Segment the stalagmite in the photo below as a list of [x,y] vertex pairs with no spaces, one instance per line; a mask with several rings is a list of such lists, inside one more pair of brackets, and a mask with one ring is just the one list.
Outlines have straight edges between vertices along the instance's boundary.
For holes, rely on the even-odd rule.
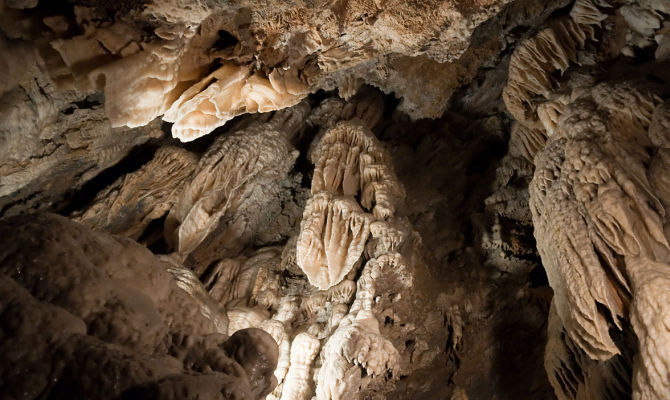
[[393,373],[397,366],[398,358],[398,353],[391,343],[380,334],[377,320],[371,312],[360,311],[352,322],[346,325],[341,325],[333,334],[325,345],[324,354],[325,359],[319,373],[316,397],[320,400],[341,400],[353,396],[358,389],[365,387],[370,378],[388,372]]
[[308,333],[301,333],[295,337],[291,346],[290,361],[290,366],[287,374],[285,380],[282,393],[282,399],[288,399],[305,400],[310,398],[312,390],[310,382],[310,367],[320,349],[320,342]]

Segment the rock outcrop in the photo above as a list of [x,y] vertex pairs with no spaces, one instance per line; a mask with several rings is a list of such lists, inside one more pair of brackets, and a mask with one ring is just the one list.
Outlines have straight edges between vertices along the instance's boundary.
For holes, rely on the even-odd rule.
[[1,397],[12,398],[66,397],[79,398],[94,396],[101,398],[164,398],[168,396],[184,398],[261,398],[275,386],[270,379],[277,363],[277,348],[270,336],[259,330],[243,330],[228,338],[226,334],[228,319],[224,309],[207,297],[197,296],[196,291],[205,292],[200,285],[184,291],[182,282],[172,277],[170,265],[131,240],[95,232],[65,218],[50,213],[10,218],[0,223],[0,231],[5,238],[12,237],[0,254],[0,276],[3,365],[10,366],[2,369]]

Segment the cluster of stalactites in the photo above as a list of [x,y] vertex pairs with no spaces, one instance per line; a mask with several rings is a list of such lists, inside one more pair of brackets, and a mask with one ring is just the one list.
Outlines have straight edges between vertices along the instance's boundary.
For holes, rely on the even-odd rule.
[[531,161],[537,151],[543,147],[547,137],[553,134],[558,120],[566,103],[564,98],[555,93],[558,86],[556,72],[565,73],[572,64],[581,64],[586,61],[579,54],[586,46],[589,41],[594,42],[598,40],[597,34],[603,21],[609,16],[604,11],[612,7],[603,0],[577,0],[568,16],[557,20],[534,36],[524,41],[515,49],[510,61],[507,84],[503,90],[503,99],[508,110],[522,126],[516,129],[517,139],[509,144],[520,147],[518,153]]
[[[376,387],[382,382],[390,392],[400,372],[410,368],[395,346],[407,342],[403,335],[414,337],[414,332],[403,333],[383,325],[385,313],[397,311],[397,319],[411,302],[415,271],[401,254],[412,243],[409,222],[393,216],[404,191],[391,169],[389,157],[363,121],[355,118],[331,124],[311,154],[316,165],[311,197],[306,205],[299,237],[288,241],[280,257],[277,249],[265,248],[249,258],[242,256],[217,263],[205,281],[216,298],[226,302],[229,320],[229,333],[248,327],[257,327],[266,331],[277,341],[279,348],[278,365],[275,376],[279,384],[267,399],[310,399],[329,400],[351,398],[370,385]],[[303,278],[299,267],[320,290],[316,290]],[[355,279],[354,271],[366,260],[359,277]],[[290,271],[293,278],[288,279],[284,271]]]
[[556,397],[560,400],[582,399],[588,394],[589,398],[595,398],[605,400],[616,400],[630,397],[631,389],[630,370],[631,360],[624,355],[618,355],[605,362],[593,360],[574,342],[567,335],[560,319],[556,312],[556,304],[552,303],[549,313],[547,327],[547,342],[544,355],[544,365],[548,379],[555,391]]
[[393,217],[397,206],[404,196],[404,192],[391,168],[389,157],[371,131],[358,121],[350,120],[337,124],[326,132],[314,153],[315,167],[312,183],[312,197],[305,208],[300,234],[297,244],[297,263],[306,274],[310,282],[321,289],[326,289],[340,282],[354,267],[359,261],[370,233],[370,226],[375,220],[383,221]]
[[350,121],[340,123],[326,132],[313,156],[315,163],[315,168],[312,183],[312,194],[316,194],[324,191],[338,196],[360,197],[360,204],[378,220],[387,219],[394,215],[396,206],[404,194],[390,166],[390,159],[376,138],[364,125]]
[[[665,322],[670,316],[666,286],[670,280],[669,266],[670,246],[664,231],[666,216],[664,206],[664,192],[656,190],[654,182],[663,181],[658,175],[667,175],[667,165],[662,144],[653,156],[648,151],[668,133],[659,133],[664,113],[657,108],[662,101],[654,94],[626,82],[614,84],[599,84],[566,106],[555,133],[535,158],[536,170],[529,189],[537,245],[554,292],[555,311],[565,329],[566,339],[587,356],[579,363],[582,369],[593,368],[591,360],[607,362],[622,352],[611,336],[612,329],[623,329],[622,319],[630,321],[639,343],[633,374],[633,399],[667,398],[670,392],[667,382],[670,377],[670,330]],[[666,168],[649,168],[661,164]]]
[[[125,126],[134,127],[143,126],[162,115],[165,121],[173,122],[172,135],[185,142],[205,135],[240,114],[278,110],[295,105],[308,94],[307,85],[300,79],[295,68],[275,68],[265,72],[256,70],[248,62],[227,60],[224,53],[213,51],[219,33],[212,22],[199,26],[208,13],[194,17],[192,23],[165,23],[155,29],[155,38],[150,42],[145,42],[141,33],[135,28],[120,21],[108,26],[98,26],[93,15],[88,15],[85,8],[78,7],[78,23],[85,32],[75,37],[53,39],[50,44],[60,57],[47,52],[44,57],[50,57],[45,63],[54,81],[65,89],[73,86],[82,91],[103,90],[105,95],[105,111],[113,127]],[[220,67],[208,74],[217,63]],[[149,12],[165,12],[152,8]]]
[[290,107],[296,104],[306,96],[306,86],[299,80],[294,72],[275,69],[266,77],[258,71],[252,73],[250,67],[231,64],[226,64],[189,88],[172,104],[163,117],[165,121],[174,122],[172,129],[173,135],[183,141],[189,141],[207,134],[236,116],[244,113],[267,112]]
[[[657,45],[656,59],[661,60],[670,58],[670,37],[664,17],[670,10],[670,6],[666,2],[646,1],[626,1],[613,6],[605,0],[576,0],[568,16],[557,20],[534,36],[521,43],[515,50],[510,61],[507,83],[503,91],[503,98],[508,110],[525,129],[517,130],[517,134],[531,136],[514,142],[513,146],[521,145],[520,153],[531,160],[537,151],[534,147],[529,153],[527,144],[536,143],[544,145],[546,138],[554,134],[565,106],[572,101],[570,91],[580,87],[590,87],[593,83],[589,76],[586,80],[571,76],[568,82],[559,82],[559,73],[562,77],[572,65],[590,66],[610,55],[618,53],[634,57],[634,47],[645,48],[653,44]],[[600,48],[595,49],[596,45],[602,41]],[[616,41],[609,40],[620,35]]]
[[165,235],[167,243],[182,255],[190,254],[220,225],[223,218],[238,212],[248,203],[261,200],[256,192],[260,185],[280,179],[292,166],[297,154],[285,137],[284,133],[264,126],[253,126],[247,129],[217,138],[210,148],[201,159],[191,180],[186,186],[170,211],[165,222]]
[[517,120],[530,127],[541,127],[533,97],[538,96],[548,97],[555,87],[556,83],[552,73],[557,70],[562,73],[566,71],[571,63],[577,63],[577,51],[583,48],[588,37],[579,24],[568,17],[555,22],[553,26],[544,29],[532,38],[522,43],[514,52],[510,61],[507,84],[503,92],[503,98],[509,111]]
[[[397,301],[412,285],[412,276],[402,257],[398,252],[406,236],[393,222],[396,208],[404,196],[404,191],[392,170],[389,157],[372,133],[360,121],[350,120],[335,125],[326,132],[312,155],[315,165],[312,187],[313,196],[306,207],[297,244],[296,260],[313,284],[328,291],[317,292],[306,305],[310,310],[318,309],[323,300],[331,297],[333,289],[349,302],[355,292],[355,299],[351,307],[342,313],[333,313],[329,336],[321,352],[321,367],[316,378],[316,397],[320,400],[336,400],[350,398],[370,383],[372,379],[396,379],[401,357],[391,341],[380,332],[378,316],[394,305],[369,302],[372,297],[383,298],[394,296]],[[360,262],[363,254],[374,257],[365,263],[362,274],[355,285],[349,280],[342,281]],[[392,282],[402,282],[400,287]]]
[[82,223],[106,232],[127,236],[138,240],[151,221],[160,218],[172,208],[183,188],[194,171],[197,164],[197,156],[186,150],[178,147],[166,146],[159,149],[152,160],[139,170],[128,174],[120,178],[109,187],[97,195],[92,205],[84,212],[75,218]]
[[[517,47],[510,61],[509,76],[503,95],[507,108],[517,121],[511,132],[510,155],[534,161],[535,173],[529,188],[531,209],[538,249],[554,293],[553,318],[545,365],[556,394],[560,399],[574,399],[583,397],[618,398],[621,393],[632,394],[635,399],[669,398],[670,394],[670,330],[667,324],[670,312],[666,287],[669,281],[668,262],[670,255],[666,222],[668,157],[666,136],[661,99],[641,86],[623,82],[597,85],[588,68],[570,69],[573,64],[588,66],[608,54],[627,54],[625,46],[643,37],[660,37],[659,13],[650,9],[668,7],[650,2],[627,2],[616,9],[603,0],[580,0],[575,3],[569,16],[557,21]],[[626,320],[632,324],[639,346],[624,346],[612,337],[620,337]],[[607,30],[627,32],[625,40],[598,44],[599,37],[607,41]],[[633,369],[632,387],[622,384],[631,368],[631,350],[637,347]],[[613,15],[622,16],[626,26],[622,27]],[[660,45],[656,57],[665,50]],[[562,83],[557,73],[564,76]]]

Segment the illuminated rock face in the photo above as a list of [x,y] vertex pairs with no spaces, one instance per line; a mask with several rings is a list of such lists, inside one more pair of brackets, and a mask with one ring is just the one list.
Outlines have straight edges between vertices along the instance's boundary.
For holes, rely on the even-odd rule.
[[670,4],[659,0],[599,0],[259,1],[215,2],[168,0],[133,2],[0,0],[0,354],[0,397],[15,398],[373,399],[448,398],[670,399],[670,330],[668,326],[670,167]]
[[[311,189],[313,196],[306,206],[297,243],[296,262],[306,274],[311,284],[323,290],[338,284],[352,269],[362,255],[373,221],[378,220],[378,225],[393,215],[397,206],[403,199],[404,193],[392,170],[388,156],[370,130],[361,121],[346,121],[338,124],[326,131],[312,156],[316,160]],[[360,197],[360,204],[355,200]]]
[[[251,0],[229,5],[158,0],[116,9],[114,5],[75,6],[71,13],[39,19],[40,8],[33,5],[19,7],[11,2],[3,4],[9,38],[35,38],[38,28],[47,35],[34,40],[38,48],[11,46],[13,58],[2,66],[8,72],[0,90],[9,91],[26,76],[19,66],[23,62],[39,59],[56,84],[64,88],[75,87],[82,91],[103,90],[105,94],[105,110],[113,128],[143,126],[161,115],[165,121],[173,122],[172,135],[183,141],[190,141],[208,133],[239,114],[273,111],[294,105],[311,92],[338,87],[343,97],[350,98],[365,83],[380,84],[389,78],[382,69],[406,68],[391,59],[396,56],[421,57],[430,63],[454,62],[467,50],[473,31],[505,6],[510,1],[480,0],[465,3],[437,0],[419,5],[396,1],[386,4],[356,1],[338,4],[322,1],[307,5],[299,3],[264,3]],[[449,95],[436,94],[436,99],[422,99],[420,94],[407,89],[409,110],[417,117],[436,116],[445,108]],[[403,96],[395,78],[382,86]],[[368,76],[365,71],[380,70]]]
[[[535,170],[529,190],[537,246],[554,293],[550,339],[545,358],[547,371],[558,398],[582,398],[587,395],[604,398],[631,396],[638,400],[670,397],[670,365],[669,328],[664,322],[670,314],[666,293],[670,255],[666,225],[665,195],[659,166],[665,163],[666,131],[664,93],[643,80],[632,80],[636,71],[613,80],[595,70],[574,65],[608,62],[622,54],[630,56],[634,48],[650,47],[661,25],[657,17],[668,11],[666,5],[650,2],[612,5],[607,2],[584,0],[575,2],[569,17],[543,30],[517,48],[511,59],[509,80],[504,91],[506,105],[521,126],[517,131],[516,153],[534,162]],[[637,347],[622,339],[632,332],[638,340]],[[625,41],[610,43],[604,38],[611,35],[625,37]],[[624,24],[612,23],[618,16],[623,16]],[[555,70],[566,76],[557,79]],[[622,371],[633,369],[632,377]],[[664,57],[657,51],[656,59]]]
[[629,320],[639,341],[640,350],[634,361],[633,396],[641,399],[665,397],[670,391],[667,383],[669,354],[666,345],[668,328],[661,322],[669,312],[663,290],[658,289],[667,285],[668,239],[664,232],[665,210],[649,179],[651,159],[644,147],[655,147],[648,134],[654,110],[662,101],[653,94],[626,84],[601,84],[567,106],[558,126],[558,132],[548,140],[547,147],[536,156],[536,173],[530,188],[531,202],[538,246],[555,292],[554,304],[569,338],[592,360],[606,361],[621,353],[609,333],[612,322],[622,328],[620,320]]

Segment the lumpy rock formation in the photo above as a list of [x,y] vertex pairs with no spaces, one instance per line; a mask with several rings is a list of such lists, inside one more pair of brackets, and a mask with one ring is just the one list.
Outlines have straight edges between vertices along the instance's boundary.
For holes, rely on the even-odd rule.
[[196,1],[0,0],[0,331],[0,399],[264,399],[271,400],[446,399],[669,400],[670,394],[670,2],[663,0],[388,0]]
[[2,295],[3,346],[2,396],[8,398],[82,398],[94,393],[100,398],[170,397],[199,398],[262,398],[273,386],[271,378],[277,362],[277,346],[266,332],[254,329],[240,330],[230,338],[226,337],[228,319],[222,308],[205,295],[201,285],[186,288],[174,279],[168,264],[132,240],[95,232],[77,223],[53,214],[36,214],[5,219],[0,227],[3,237],[14,237],[2,251]]

